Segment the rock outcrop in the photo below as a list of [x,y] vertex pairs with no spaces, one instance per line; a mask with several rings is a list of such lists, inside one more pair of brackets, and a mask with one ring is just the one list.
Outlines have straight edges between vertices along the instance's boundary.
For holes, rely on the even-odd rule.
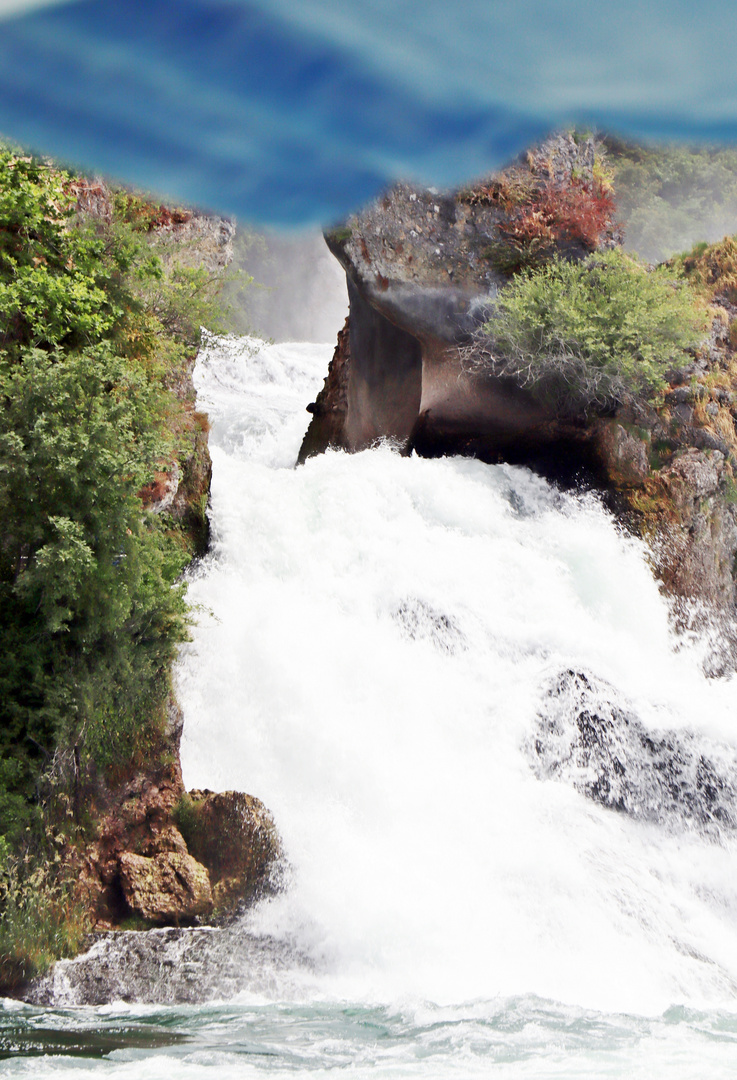
[[[121,873],[122,861],[128,854],[150,859],[169,854],[187,855],[187,846],[174,821],[175,809],[184,793],[179,757],[179,744],[182,722],[181,711],[170,701],[168,724],[157,747],[152,747],[146,767],[131,767],[127,776],[88,778],[80,794],[87,813],[97,824],[95,839],[86,845],[78,856],[77,894],[89,914],[90,925],[101,928],[115,927],[132,915],[136,908],[128,902]],[[171,916],[175,922],[186,915],[183,908]]]
[[211,913],[213,909],[213,898],[209,876],[205,867],[186,852],[166,852],[153,857],[124,853],[119,862],[121,884],[125,899],[132,912],[149,921],[168,925]]
[[528,749],[531,765],[540,779],[552,779],[568,784],[593,801],[608,808],[671,831],[697,831],[718,843],[737,828],[737,755],[731,747],[690,732],[668,730],[654,731],[643,723],[628,704],[620,701],[614,688],[581,672],[569,670],[560,673],[548,686]]
[[217,793],[207,790],[192,790],[178,807],[178,822],[187,841],[188,849],[207,869],[212,886],[214,907],[220,914],[233,910],[242,902],[252,899],[274,887],[273,873],[282,856],[280,841],[272,816],[259,799],[234,791]]
[[[563,445],[586,442],[582,425],[556,415],[511,381],[476,376],[461,364],[458,346],[468,341],[494,296],[523,256],[521,233],[540,218],[560,223],[555,228],[546,224],[548,248],[575,258],[618,243],[610,206],[597,203],[606,197],[594,174],[595,148],[592,139],[579,144],[571,137],[559,136],[528,155],[526,161],[478,187],[446,195],[400,184],[344,226],[326,234],[328,246],[346,270],[350,305],[349,342],[340,344],[324,389],[311,408],[314,417],[302,448],[301,459],[332,444],[357,451],[382,438],[391,438],[426,455],[461,451],[490,460],[559,459]],[[570,199],[580,199],[596,216],[596,223],[571,219]],[[552,208],[552,193],[563,203]]]
[[187,925],[203,916],[226,914],[276,887],[275,873],[282,856],[280,841],[273,819],[259,799],[239,792],[185,791],[178,756],[183,717],[173,701],[169,705],[168,723],[158,746],[151,748],[148,767],[132,769],[128,780],[117,775],[111,783],[100,777],[88,783],[82,794],[88,813],[98,821],[97,837],[77,855],[77,895],[89,913],[91,925],[99,931],[128,924],[132,916],[150,925]]
[[384,438],[426,456],[452,453],[528,465],[563,484],[585,481],[599,488],[625,523],[650,541],[655,568],[669,594],[678,601],[703,603],[713,616],[733,618],[736,598],[734,572],[737,549],[737,501],[735,497],[737,385],[734,345],[737,341],[734,289],[721,288],[713,257],[707,268],[713,306],[711,336],[687,363],[670,372],[671,385],[662,407],[632,406],[586,416],[567,415],[547,405],[514,380],[477,372],[464,361],[463,351],[496,295],[531,252],[539,262],[556,253],[575,260],[620,242],[594,141],[558,134],[501,174],[468,189],[448,194],[401,184],[342,226],[326,234],[328,246],[346,270],[351,310],[321,392],[308,409],[314,414],[300,453],[300,462],[332,445],[356,452]]

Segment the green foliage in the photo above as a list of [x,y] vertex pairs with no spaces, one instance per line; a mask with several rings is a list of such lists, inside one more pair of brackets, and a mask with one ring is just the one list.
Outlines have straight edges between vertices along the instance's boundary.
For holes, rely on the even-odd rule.
[[18,851],[30,837],[38,836],[41,824],[39,809],[31,803],[23,792],[29,790],[29,780],[33,779],[27,764],[16,758],[0,758],[0,820],[3,834],[0,838],[0,869],[4,858],[12,851]]
[[84,913],[74,901],[71,883],[60,878],[58,871],[61,857],[57,849],[47,865],[30,866],[28,861],[14,858],[6,840],[0,836],[0,993],[13,991],[30,978],[44,972],[54,960],[76,953],[87,930]]
[[714,241],[734,231],[737,218],[737,150],[729,148],[696,148],[672,145],[634,145],[607,136],[604,140],[607,151],[607,162],[614,172],[614,187],[619,218],[625,225],[625,246],[649,262],[660,262],[677,252],[690,249],[696,241]]
[[[172,249],[157,241],[151,229],[180,220],[174,214],[127,193],[115,195],[112,221],[76,213],[76,193],[82,181],[59,168],[0,147],[0,620],[0,837],[12,852],[41,849],[39,799],[44,777],[60,748],[77,747],[83,773],[90,764],[100,770],[146,754],[163,722],[172,659],[188,628],[183,586],[176,582],[190,552],[180,536],[143,508],[140,492],[169,461],[192,453],[202,436],[190,409],[175,392],[198,344],[201,324],[214,324],[220,277],[199,267],[179,265]],[[13,918],[18,922],[30,908],[21,905]]]
[[202,826],[198,805],[186,791],[175,806],[173,815],[176,823],[188,847],[194,849],[201,845],[202,835]]
[[690,289],[669,269],[650,271],[621,252],[611,251],[574,264],[557,258],[541,268],[520,274],[500,293],[492,319],[484,325],[471,355],[475,366],[503,376],[510,376],[550,404],[567,411],[583,412],[639,397],[656,400],[665,386],[665,371],[677,364],[685,349],[696,345],[705,328],[705,315],[696,304]]
[[63,341],[81,343],[100,337],[110,330],[116,315],[97,280],[92,245],[65,226],[72,213],[73,199],[64,191],[67,174],[50,170],[46,165],[0,150],[0,349],[15,359],[23,346],[36,345],[52,346]]

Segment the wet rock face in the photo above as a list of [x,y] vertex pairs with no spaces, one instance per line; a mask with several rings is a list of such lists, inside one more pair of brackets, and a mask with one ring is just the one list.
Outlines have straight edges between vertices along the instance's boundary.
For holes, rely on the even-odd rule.
[[[422,351],[418,339],[385,318],[363,298],[349,277],[348,288],[351,314],[350,337],[352,354],[361,357],[361,363],[352,367],[352,376],[347,388],[347,410],[345,426],[345,437],[348,447],[367,446],[382,436],[406,441],[410,436],[420,408],[422,373]],[[386,356],[392,356],[391,366],[387,367]]]
[[349,322],[347,318],[344,326],[339,332],[336,346],[323,387],[318,394],[315,401],[308,404],[306,409],[314,416],[315,422],[311,424],[304,438],[299,454],[298,463],[302,464],[307,458],[323,452],[330,447],[346,449],[347,390],[350,379],[350,339]]
[[647,446],[643,439],[634,434],[617,421],[599,423],[596,444],[596,449],[609,477],[616,478],[620,484],[638,486],[646,480],[650,472]]
[[671,504],[677,508],[678,521],[662,529],[661,550],[665,581],[674,593],[681,596],[696,595],[713,605],[733,612],[737,598],[734,574],[735,553],[737,549],[737,508],[730,496],[732,483],[725,457],[721,452],[690,449],[677,457],[674,462],[663,470],[663,481]]
[[541,779],[553,779],[569,784],[595,802],[633,818],[679,830],[697,831],[714,839],[737,828],[737,757],[733,750],[686,732],[650,731],[627,707],[617,703],[614,688],[570,669],[559,676],[550,687],[542,707],[530,749],[531,765]]
[[239,792],[214,793],[207,790],[192,790],[179,807],[178,820],[190,853],[206,867],[211,881],[215,909],[219,912],[233,911],[242,901],[252,899],[275,887],[275,871],[282,857],[281,844],[272,816],[259,799]]
[[405,636],[413,640],[427,641],[441,652],[453,654],[466,647],[464,636],[454,619],[442,612],[435,609],[428,603],[415,597],[407,597],[393,609],[392,616]]
[[211,913],[213,909],[213,897],[207,870],[189,854],[180,852],[165,852],[151,858],[145,856],[128,853],[122,855],[119,863],[121,884],[126,901],[132,912],[151,922],[167,924],[178,923]]
[[152,929],[146,932],[120,931],[96,935],[87,952],[75,959],[57,963],[49,974],[32,981],[23,997],[32,1004],[64,1006],[100,1005],[119,1000],[161,1004],[201,1003],[213,1000],[228,1000],[243,992],[267,996],[273,993],[276,977],[283,987],[288,972],[295,972],[296,979],[313,969],[309,959],[275,938],[252,935],[241,921],[221,927]]

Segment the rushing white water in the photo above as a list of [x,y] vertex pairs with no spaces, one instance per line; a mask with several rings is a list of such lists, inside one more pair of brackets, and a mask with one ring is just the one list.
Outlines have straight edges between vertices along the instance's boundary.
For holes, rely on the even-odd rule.
[[525,993],[598,1008],[656,1012],[673,1004],[722,1005],[732,1002],[737,985],[737,849],[727,833],[707,840],[696,829],[666,830],[594,804],[571,785],[539,778],[529,746],[550,679],[569,668],[605,681],[648,729],[685,729],[734,743],[735,683],[704,679],[696,646],[675,651],[666,610],[641,547],[621,534],[596,499],[563,495],[526,470],[459,459],[435,460],[402,457],[386,445],[354,456],[333,452],[292,469],[305,421],[303,410],[324,373],[327,355],[321,347],[277,346],[256,351],[232,344],[212,346],[198,365],[199,392],[212,420],[214,550],[195,575],[190,594],[205,609],[180,669],[178,690],[186,714],[182,764],[188,785],[244,789],[263,798],[276,817],[293,870],[290,890],[256,912],[254,927],[293,940],[321,962],[317,992],[354,1000],[455,1002]]
[[[737,1029],[737,744],[734,680],[704,678],[699,643],[675,639],[642,546],[624,535],[594,497],[561,494],[525,469],[454,459],[425,461],[382,446],[360,454],[329,453],[293,468],[311,401],[326,371],[328,347],[212,340],[196,367],[200,401],[213,421],[212,551],[193,572],[189,597],[200,606],[197,624],[179,665],[177,691],[186,715],[182,757],[187,786],[240,789],[261,797],[274,814],[289,858],[289,888],[247,915],[246,928],[256,942],[286,943],[279,963],[265,969],[225,940],[231,964],[254,965],[248,992],[231,1005],[168,1010],[0,1013],[0,1051],[7,1029],[27,1047],[45,1022],[62,1042],[66,1030],[117,1031],[106,1074],[120,1077],[285,1075],[347,1068],[355,1076],[677,1076],[731,1076]],[[619,812],[603,804],[601,760],[613,786],[628,781]],[[22,1057],[8,1071],[15,1076],[36,1064]],[[66,1075],[87,1070],[57,1056]],[[198,966],[179,952],[197,982]]]

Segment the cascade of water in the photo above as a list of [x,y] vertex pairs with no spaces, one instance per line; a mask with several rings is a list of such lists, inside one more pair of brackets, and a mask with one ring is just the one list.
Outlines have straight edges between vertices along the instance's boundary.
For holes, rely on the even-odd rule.
[[[278,345],[222,339],[204,348],[196,372],[201,403],[213,420],[213,549],[192,575],[190,597],[202,607],[192,643],[183,651],[177,690],[185,712],[183,767],[187,785],[243,789],[265,800],[279,825],[290,862],[290,888],[249,915],[248,929],[288,943],[313,964],[300,985],[307,996],[388,1002],[410,999],[449,1003],[526,993],[608,1009],[659,1010],[674,1002],[720,1004],[737,990],[737,738],[733,729],[734,681],[703,678],[698,643],[675,642],[642,545],[624,536],[594,497],[561,494],[525,469],[454,459],[403,458],[386,445],[354,456],[331,452],[293,469],[305,422],[304,403],[314,397],[330,354],[326,346]],[[274,996],[296,993],[293,972],[274,984]]]

